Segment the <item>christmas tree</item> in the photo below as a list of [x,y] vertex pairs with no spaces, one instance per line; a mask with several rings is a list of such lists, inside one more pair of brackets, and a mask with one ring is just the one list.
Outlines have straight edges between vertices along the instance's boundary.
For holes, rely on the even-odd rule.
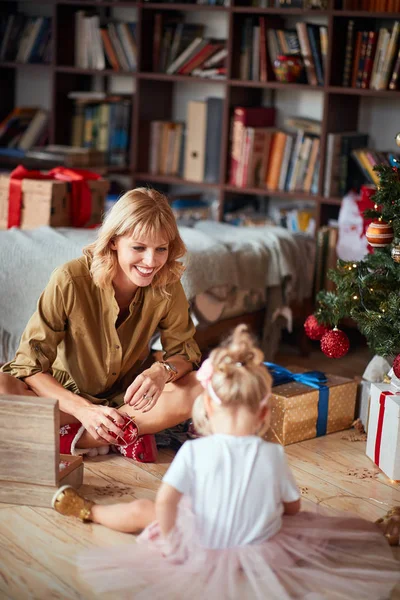
[[[306,333],[312,339],[321,339],[321,350],[331,357],[338,358],[345,355],[349,348],[349,342],[345,333],[338,328],[343,317],[350,317],[357,325],[360,331],[365,337],[370,348],[380,356],[393,358],[400,354],[400,163],[399,166],[379,165],[374,168],[379,177],[379,184],[373,197],[374,209],[365,211],[364,216],[372,220],[368,227],[366,236],[369,243],[373,248],[373,252],[366,255],[360,262],[338,260],[337,269],[329,271],[329,277],[336,285],[336,292],[321,291],[317,296],[317,310],[305,322]],[[396,142],[400,147],[400,132],[396,137]]]

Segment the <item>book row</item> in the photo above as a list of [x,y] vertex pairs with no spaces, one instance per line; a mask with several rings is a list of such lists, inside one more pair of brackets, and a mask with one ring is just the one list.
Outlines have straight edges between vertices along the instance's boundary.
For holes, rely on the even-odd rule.
[[298,81],[314,85],[324,85],[325,67],[328,46],[327,27],[322,25],[317,25],[313,23],[297,22],[294,29],[281,29],[276,27],[276,20],[263,16],[258,17],[248,17],[244,19],[241,35],[240,64],[240,79],[267,82],[276,78],[274,65],[279,56],[301,56],[304,69]]
[[80,10],[75,13],[75,66],[81,68],[88,68],[101,70],[110,69],[117,71],[136,71],[137,63],[136,22],[109,22],[102,25],[99,14],[88,14],[84,11]]
[[49,115],[47,110],[31,107],[15,107],[0,124],[0,153],[10,156],[23,157],[25,152],[35,146],[43,146],[48,143],[48,133]]
[[346,87],[352,87],[366,89],[384,90],[389,89],[397,91],[400,87],[400,22],[396,21],[391,29],[383,26],[377,30],[364,30],[357,27],[353,19],[348,20],[346,40],[345,58],[342,85]]
[[96,150],[105,154],[107,164],[114,166],[126,166],[129,162],[130,136],[130,126],[132,107],[132,96],[99,94],[96,100],[89,96],[76,94],[73,92],[68,95],[74,102],[74,114],[72,120],[71,146]]
[[51,19],[47,17],[34,17],[25,15],[20,13],[0,17],[0,61],[10,61],[22,63],[49,63],[51,60],[51,34],[52,26]]
[[151,174],[179,175],[191,181],[218,183],[220,170],[223,111],[223,99],[210,97],[203,101],[189,101],[187,107],[186,124],[168,121],[152,121],[150,128],[149,169]]
[[320,135],[320,123],[312,120],[291,118],[285,121],[285,125],[296,133],[287,132],[274,127],[275,119],[275,108],[249,108],[237,107],[234,112],[231,127],[231,136],[232,142],[230,164],[230,184],[237,187],[264,188],[270,191],[298,191],[316,194],[318,190]]
[[153,72],[164,72],[168,74],[192,75],[205,77],[220,78],[226,77],[226,59],[227,55],[226,40],[213,38],[205,36],[205,26],[202,24],[184,23],[182,15],[166,16],[160,13],[155,14],[153,45]]

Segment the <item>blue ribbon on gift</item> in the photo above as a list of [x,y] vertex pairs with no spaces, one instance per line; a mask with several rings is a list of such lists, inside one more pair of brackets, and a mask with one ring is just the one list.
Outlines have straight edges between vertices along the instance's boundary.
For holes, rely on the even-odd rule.
[[329,395],[329,388],[326,384],[328,379],[323,372],[317,371],[311,371],[303,373],[293,373],[287,369],[279,365],[269,362],[265,362],[273,379],[273,386],[280,385],[294,381],[319,390],[318,413],[316,428],[316,433],[317,437],[321,436],[326,434],[328,417]]

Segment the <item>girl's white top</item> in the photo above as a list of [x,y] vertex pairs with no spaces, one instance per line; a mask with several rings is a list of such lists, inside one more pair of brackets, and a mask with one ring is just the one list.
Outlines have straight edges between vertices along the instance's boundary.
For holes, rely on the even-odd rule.
[[225,548],[260,543],[270,538],[278,532],[282,524],[283,502],[295,502],[300,496],[298,488],[286,460],[283,447],[279,445],[266,442],[256,436],[246,436],[242,437],[224,434],[216,434],[187,442],[181,447],[163,479],[167,483],[191,499],[192,509],[195,515],[200,544],[209,548]]

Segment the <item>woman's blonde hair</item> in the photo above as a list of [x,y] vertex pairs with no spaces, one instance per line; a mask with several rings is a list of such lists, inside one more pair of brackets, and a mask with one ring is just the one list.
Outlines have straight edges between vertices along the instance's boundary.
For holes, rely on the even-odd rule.
[[[220,400],[222,406],[229,407],[246,406],[251,412],[255,413],[259,410],[261,401],[267,397],[271,389],[272,379],[267,369],[263,364],[264,356],[263,352],[256,345],[246,325],[238,325],[229,338],[217,348],[212,351],[209,358],[212,364],[213,372],[210,382],[213,390]],[[205,414],[203,398],[203,393],[195,402],[193,410],[193,421],[196,429],[201,433],[210,433]]]
[[99,230],[96,241],[83,249],[83,254],[91,259],[91,274],[96,285],[102,289],[111,285],[117,271],[117,259],[116,252],[111,247],[110,242],[121,236],[128,235],[156,237],[162,234],[169,245],[167,262],[155,276],[151,286],[159,289],[163,295],[167,296],[166,286],[179,280],[184,270],[184,266],[176,260],[185,255],[186,248],[180,236],[174,215],[165,195],[151,188],[139,187],[124,193],[107,214]]

